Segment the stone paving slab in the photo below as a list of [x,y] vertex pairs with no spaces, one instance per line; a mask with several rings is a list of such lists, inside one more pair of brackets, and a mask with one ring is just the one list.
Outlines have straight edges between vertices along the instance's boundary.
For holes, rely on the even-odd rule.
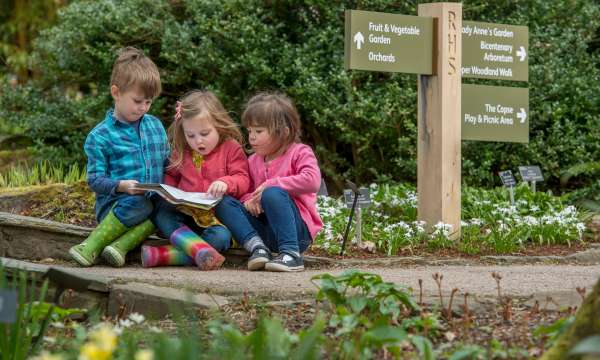
[[[435,272],[443,275],[442,289],[448,292],[457,287],[462,293],[467,292],[475,295],[493,297],[497,295],[496,283],[491,276],[492,271],[502,275],[501,286],[502,294],[506,295],[527,297],[536,294],[550,291],[576,293],[575,287],[586,287],[590,289],[600,277],[600,265],[528,265],[506,266],[425,266],[403,267],[360,267],[359,270],[381,275],[384,280],[407,285],[418,290],[418,280],[423,279],[424,293],[437,294],[437,287],[432,277]],[[335,275],[341,274],[345,269],[311,270],[294,273],[251,272],[241,269],[225,269],[209,272],[202,272],[192,267],[181,268],[171,267],[146,269],[133,267],[117,270],[104,267],[95,267],[84,270],[90,273],[126,281],[146,282],[171,287],[187,287],[198,291],[237,297],[245,292],[253,296],[284,300],[311,297],[316,293],[317,288],[311,281],[312,276],[326,272]]]
[[[203,308],[215,308],[246,295],[266,302],[312,300],[318,290],[311,280],[313,276],[326,272],[337,276],[346,269],[338,268],[317,270],[313,269],[295,273],[250,272],[242,268],[235,269],[227,268],[216,271],[202,272],[193,267],[168,267],[147,269],[140,267],[115,268],[99,266],[88,268],[65,266],[55,267],[91,279],[101,279],[110,290],[108,312],[115,315],[123,304],[143,313],[167,314],[174,304],[188,303],[186,292],[181,289],[189,289],[194,295],[195,306]],[[477,303],[494,301],[497,297],[497,285],[490,273],[495,272],[501,275],[501,294],[523,299],[536,299],[541,302],[549,296],[561,307],[578,305],[581,300],[575,288],[586,287],[589,291],[600,277],[600,265],[541,265],[489,266],[483,265],[461,266],[397,266],[393,267],[365,266],[356,269],[381,275],[384,280],[412,287],[416,299],[419,293],[418,280],[423,279],[423,293],[426,303],[437,303],[438,288],[431,276],[436,273],[443,275],[442,288],[446,300],[454,287],[459,290],[458,296],[468,292]],[[42,272],[44,266],[20,261],[0,259],[3,263]]]

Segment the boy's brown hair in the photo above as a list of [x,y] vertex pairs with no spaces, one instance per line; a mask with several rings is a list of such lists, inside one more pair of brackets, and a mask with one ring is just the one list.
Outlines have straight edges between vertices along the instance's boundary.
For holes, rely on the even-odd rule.
[[300,116],[292,100],[283,93],[275,92],[264,92],[253,96],[247,103],[244,111],[242,115],[242,123],[244,127],[254,126],[255,127],[264,127],[268,129],[270,135],[278,142],[278,147],[286,147],[293,143],[300,142],[301,128]]
[[135,87],[139,88],[146,98],[153,99],[157,97],[161,91],[161,84],[160,75],[157,67],[152,60],[147,57],[142,51],[134,47],[126,47],[119,50],[117,58],[114,63],[112,72],[110,86],[114,85],[118,87],[119,91],[124,92],[128,91]]
[[182,123],[187,120],[199,117],[210,121],[216,129],[219,135],[219,144],[229,139],[232,139],[243,145],[243,137],[238,125],[234,122],[218,98],[211,91],[193,90],[183,96],[177,105],[175,119],[168,129],[168,134],[172,147],[174,158],[168,169],[181,167],[183,159],[183,155],[188,147],[183,128]]

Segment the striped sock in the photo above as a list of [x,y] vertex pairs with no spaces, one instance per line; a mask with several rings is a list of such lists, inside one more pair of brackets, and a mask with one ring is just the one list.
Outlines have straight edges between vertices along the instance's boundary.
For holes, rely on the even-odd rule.
[[195,261],[196,265],[202,270],[213,270],[218,268],[223,263],[225,259],[222,255],[188,227],[186,226],[182,226],[171,234],[170,239],[171,243],[176,247],[182,250]]
[[142,246],[142,250],[141,254],[143,267],[169,266],[170,265],[194,265],[195,263],[193,259],[186,254],[186,253],[171,245],[165,245],[163,246]]

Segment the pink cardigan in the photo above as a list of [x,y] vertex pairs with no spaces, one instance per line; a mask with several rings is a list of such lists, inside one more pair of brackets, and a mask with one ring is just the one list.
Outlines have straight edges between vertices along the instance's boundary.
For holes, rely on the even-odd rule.
[[188,150],[184,154],[184,158],[181,167],[167,170],[164,175],[164,183],[177,187],[182,190],[193,192],[206,192],[211,183],[217,180],[225,182],[228,186],[226,194],[238,198],[248,191],[250,183],[247,158],[240,144],[234,140],[226,140],[215,148],[211,153],[205,156],[199,172],[193,163],[191,154]]
[[264,163],[264,158],[255,154],[251,155],[248,160],[252,185],[249,193],[241,197],[241,201],[245,202],[256,188],[264,183],[268,186],[277,186],[287,191],[291,198],[297,206],[301,216],[306,225],[313,240],[323,225],[317,210],[316,203],[317,195],[321,182],[321,176],[316,157],[309,146],[299,143],[292,143],[283,154],[268,163]]

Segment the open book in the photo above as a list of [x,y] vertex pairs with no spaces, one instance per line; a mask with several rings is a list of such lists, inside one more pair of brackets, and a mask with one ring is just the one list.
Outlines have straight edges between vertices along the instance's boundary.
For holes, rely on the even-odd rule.
[[165,199],[171,203],[177,205],[184,205],[198,208],[206,210],[210,209],[215,206],[220,202],[221,198],[215,198],[206,193],[196,192],[187,192],[166,184],[150,183],[143,184],[141,183],[135,185],[135,189],[156,192]]

